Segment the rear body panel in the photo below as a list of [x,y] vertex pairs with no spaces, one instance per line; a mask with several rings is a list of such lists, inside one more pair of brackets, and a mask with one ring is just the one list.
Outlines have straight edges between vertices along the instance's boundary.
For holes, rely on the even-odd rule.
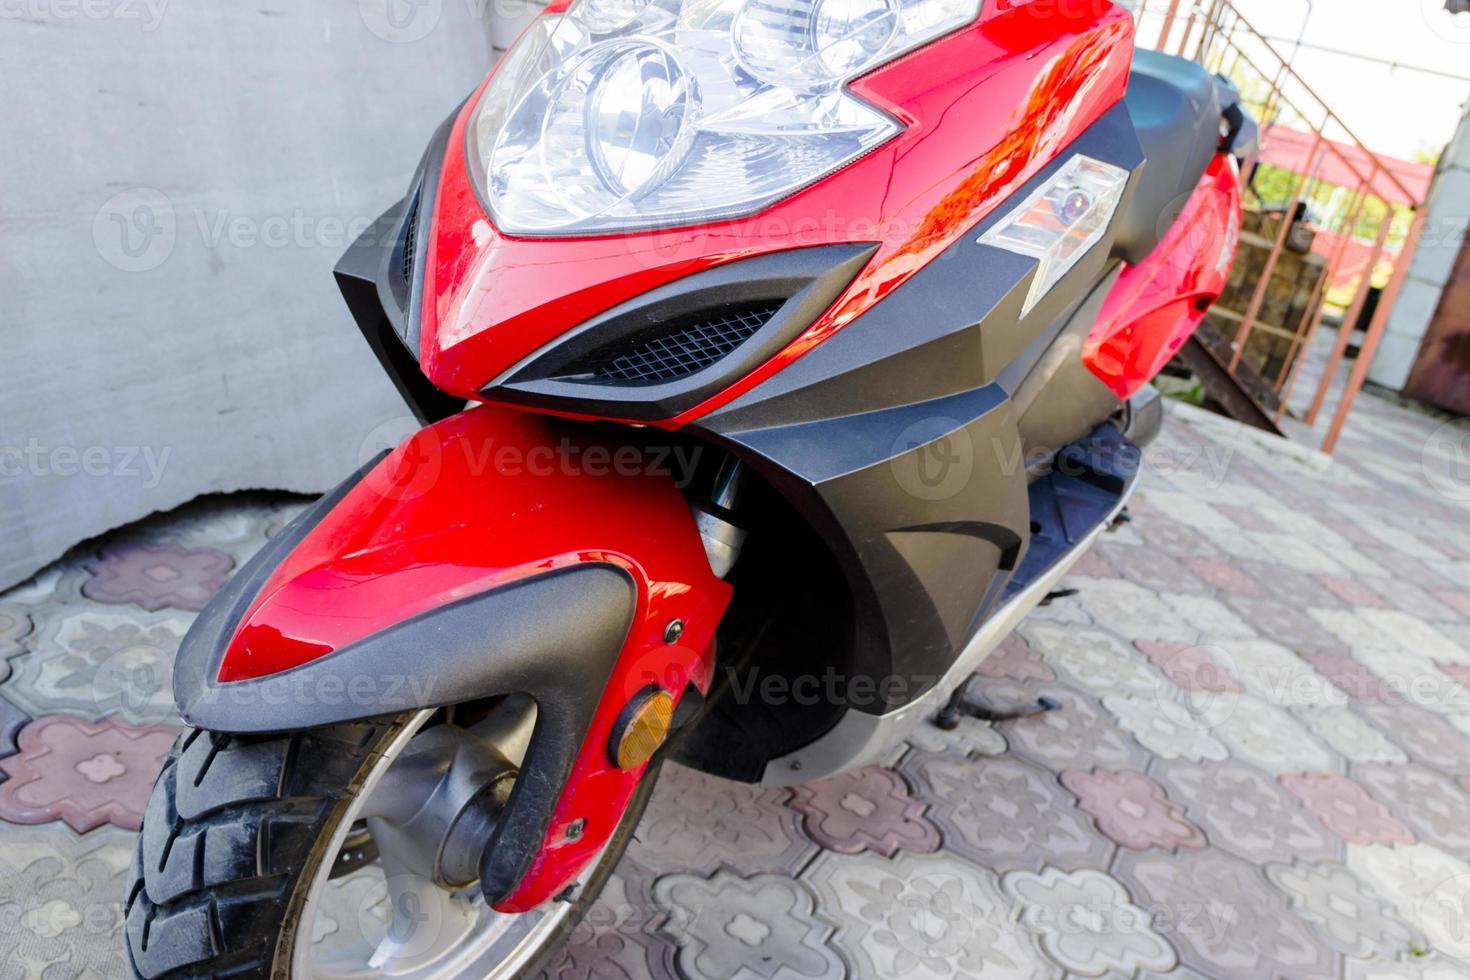
[[1159,247],[1142,262],[1125,270],[1094,325],[1083,353],[1088,367],[1120,398],[1129,398],[1156,376],[1190,338],[1225,288],[1241,234],[1242,195],[1239,174],[1233,157],[1218,154],[1188,201],[1174,220]]

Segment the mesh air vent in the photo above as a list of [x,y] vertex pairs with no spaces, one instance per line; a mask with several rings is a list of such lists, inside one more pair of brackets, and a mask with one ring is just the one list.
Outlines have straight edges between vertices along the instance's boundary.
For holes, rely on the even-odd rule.
[[779,312],[780,304],[774,302],[721,310],[652,335],[646,334],[617,347],[600,352],[584,362],[575,380],[606,385],[627,386],[667,383],[695,374],[723,359],[761,330]]
[[416,240],[420,206],[420,199],[416,194],[409,209],[407,220],[401,260],[401,274],[404,282],[411,290],[415,268],[416,254]]

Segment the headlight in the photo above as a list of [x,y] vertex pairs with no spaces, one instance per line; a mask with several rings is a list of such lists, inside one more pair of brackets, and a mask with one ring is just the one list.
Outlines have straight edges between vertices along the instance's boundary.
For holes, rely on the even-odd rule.
[[737,217],[753,213],[859,158],[899,132],[897,121],[847,91],[850,80],[976,18],[983,0],[577,0],[566,14],[541,18],[510,51],[488,85],[467,131],[472,175],[500,230],[510,234],[595,234]]

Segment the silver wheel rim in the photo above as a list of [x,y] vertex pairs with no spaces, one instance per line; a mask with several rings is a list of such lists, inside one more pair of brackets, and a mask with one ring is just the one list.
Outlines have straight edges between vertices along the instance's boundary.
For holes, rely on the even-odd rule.
[[[333,880],[331,873],[357,821],[411,741],[436,713],[426,710],[413,716],[389,743],[336,828],[307,893],[296,931],[291,970],[292,980],[355,980],[386,977],[398,980],[446,980],[460,977],[493,980],[515,977],[533,961],[573,913],[572,902],[552,902],[538,910],[522,914],[497,914],[486,905],[477,885],[454,895],[421,876],[402,870],[390,852],[349,875]],[[606,855],[591,862],[580,883],[585,883]]]

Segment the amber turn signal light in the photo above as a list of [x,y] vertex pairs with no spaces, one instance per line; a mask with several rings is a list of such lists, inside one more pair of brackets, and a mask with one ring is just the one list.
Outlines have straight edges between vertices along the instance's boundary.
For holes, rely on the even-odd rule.
[[621,713],[614,731],[610,749],[612,760],[620,769],[631,770],[646,764],[663,744],[671,729],[675,706],[672,694],[660,688],[650,687],[633,698]]

